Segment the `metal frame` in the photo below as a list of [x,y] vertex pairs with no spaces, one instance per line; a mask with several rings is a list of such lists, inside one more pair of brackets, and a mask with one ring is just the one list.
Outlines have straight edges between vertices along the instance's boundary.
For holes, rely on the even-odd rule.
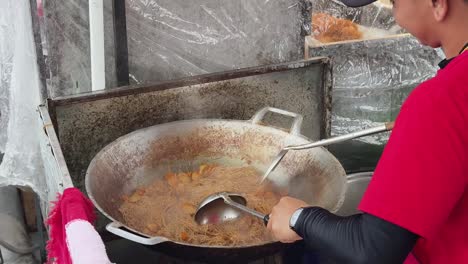
[[43,100],[49,97],[48,94],[46,82],[46,79],[50,78],[50,77],[45,57],[43,53],[42,38],[41,39],[40,25],[39,18],[37,13],[38,9],[37,8],[37,4],[36,0],[29,0],[30,4],[30,10],[32,22],[33,38],[35,42],[36,54],[36,60],[38,65],[40,81],[42,85],[41,94]]
[[129,85],[129,74],[128,51],[127,38],[126,17],[126,13],[125,0],[113,0],[113,10],[114,32],[115,59],[117,83],[118,87]]
[[55,159],[55,163],[57,164],[60,175],[56,175],[60,178],[52,179],[58,184],[59,188],[63,190],[70,187],[73,187],[73,183],[69,172],[67,166],[60,144],[54,125],[48,111],[47,107],[45,105],[41,105],[38,109],[40,117],[43,121],[43,125],[44,131],[48,138],[50,143],[49,144],[50,150]]

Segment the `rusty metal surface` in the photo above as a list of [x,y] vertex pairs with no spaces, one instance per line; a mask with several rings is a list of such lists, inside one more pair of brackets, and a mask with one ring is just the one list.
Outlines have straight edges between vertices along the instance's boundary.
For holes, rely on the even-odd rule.
[[[331,102],[330,91],[331,75],[328,60],[322,57],[303,61],[256,67],[226,72],[205,75],[146,86],[126,87],[100,92],[57,98],[49,100],[49,107],[60,141],[66,162],[75,186],[84,190],[84,176],[89,163],[99,150],[117,138],[138,129],[173,121],[198,118],[215,118],[245,120],[251,117],[256,111],[265,106],[277,107],[304,115],[304,123],[302,134],[313,140],[329,136],[330,132],[330,110]],[[290,120],[269,117],[267,121],[286,127]]]

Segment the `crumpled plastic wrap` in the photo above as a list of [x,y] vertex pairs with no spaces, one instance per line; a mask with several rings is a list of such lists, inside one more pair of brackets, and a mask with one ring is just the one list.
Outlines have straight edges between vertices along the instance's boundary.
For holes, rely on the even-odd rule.
[[[304,54],[304,36],[310,29],[310,17],[307,0],[199,0],[195,1],[179,0],[127,0],[126,5],[130,79],[132,83],[144,83],[168,80],[200,74],[279,62],[285,62],[302,59]],[[90,62],[88,1],[75,0],[65,1],[44,1],[44,8],[48,54],[47,60],[51,75],[47,86],[52,97],[90,91]],[[112,0],[104,0],[104,13],[106,64],[106,88],[116,88],[116,83],[112,13]]]
[[[337,18],[348,20],[357,24],[359,28],[363,31],[364,35],[362,39],[366,39],[396,34],[405,32],[396,23],[394,18],[392,15],[392,6],[378,2],[373,3],[373,4],[358,8],[350,8],[341,3],[339,0],[312,0],[312,15],[323,13],[330,15]],[[367,31],[372,28],[372,33]]]
[[130,71],[135,82],[144,82],[169,80],[183,77],[253,66],[297,60],[303,58],[303,36],[300,31],[310,26],[310,17],[305,10],[305,1],[297,0],[205,0],[197,1],[175,0],[128,0],[127,5],[127,19]]
[[[409,36],[403,36],[379,41],[366,41],[345,46],[339,45],[315,49],[317,55],[326,55],[333,58],[334,66],[334,80],[332,134],[343,134],[369,127],[378,125],[385,121],[394,120],[398,114],[402,104],[413,88],[436,74],[438,62],[443,58],[434,50],[420,45],[417,40]],[[387,134],[382,134],[360,139],[372,144],[384,144],[388,138]]]
[[[348,23],[352,21],[363,33],[361,38],[356,40],[344,40],[325,43],[318,41],[323,35],[318,35],[317,30],[321,27],[328,27],[330,23],[345,23],[339,20],[326,21],[312,28],[313,34],[308,40],[309,45],[308,56],[326,56],[332,58],[334,79],[333,92],[333,105],[332,134],[339,135],[348,133],[379,125],[385,122],[393,120],[398,114],[402,103],[415,86],[435,75],[437,68],[437,63],[443,58],[439,53],[431,48],[421,46],[417,40],[408,34],[399,34],[404,31],[398,27],[392,16],[390,7],[378,2],[362,8],[347,8],[338,1],[322,0],[313,1],[312,16],[326,14],[336,18],[348,19],[345,25],[354,30]],[[358,139],[372,145],[384,145],[388,139],[388,133]],[[328,28],[332,34],[340,36],[341,32],[336,33],[334,28]]]
[[[333,66],[332,117],[332,135],[341,135],[380,125],[386,122],[394,120],[398,114],[402,104],[414,87],[435,75],[438,68],[437,63],[444,57],[441,51],[421,46],[417,40],[408,34],[397,25],[392,15],[391,6],[379,2],[360,8],[348,8],[340,2],[335,0],[313,0],[312,13],[313,18],[312,35],[305,40],[309,48],[306,52],[307,57],[320,56],[326,56],[331,58]],[[329,146],[329,150],[339,159],[348,173],[360,171],[372,171],[375,167],[389,138],[389,133],[383,133]],[[361,34],[358,39],[353,39],[355,29],[359,30]],[[344,25],[341,30],[338,26]]]
[[[1,82],[1,102],[3,142],[4,157],[0,165],[0,186],[8,185],[25,186],[30,187],[43,198],[45,198],[46,186],[39,145],[39,138],[41,126],[38,118],[37,107],[41,102],[40,85],[33,34],[29,1],[4,0],[0,12],[0,26]],[[4,113],[8,113],[8,118],[4,118]]]
[[[44,14],[42,27],[45,41],[43,46],[47,51],[47,64],[50,77],[47,81],[47,86],[50,97],[64,96],[91,91],[90,44],[89,19],[89,14],[88,1],[78,0],[68,0],[66,1],[42,1]],[[112,10],[112,6],[113,0],[102,0],[104,8],[104,27],[106,88],[113,88],[117,86],[114,53],[115,46],[113,42],[114,34]]]

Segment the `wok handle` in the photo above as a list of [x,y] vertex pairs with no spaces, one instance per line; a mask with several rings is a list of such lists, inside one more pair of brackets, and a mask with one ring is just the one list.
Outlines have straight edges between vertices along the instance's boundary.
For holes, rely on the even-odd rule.
[[299,114],[291,112],[277,108],[271,107],[266,107],[256,112],[250,121],[254,124],[259,124],[263,119],[268,112],[270,112],[280,114],[286,116],[293,117],[294,119],[290,129],[289,133],[293,135],[300,135],[303,120],[303,116]]
[[150,238],[142,236],[137,234],[131,233],[121,228],[124,227],[121,223],[116,222],[112,222],[106,226],[106,229],[110,232],[116,235],[129,240],[135,242],[146,245],[155,245],[164,242],[168,241],[168,239],[161,237],[152,237]]

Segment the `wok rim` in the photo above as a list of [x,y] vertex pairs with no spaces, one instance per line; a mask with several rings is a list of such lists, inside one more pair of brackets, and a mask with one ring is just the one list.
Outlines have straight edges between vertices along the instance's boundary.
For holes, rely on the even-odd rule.
[[[121,136],[109,143],[97,153],[95,154],[86,171],[85,178],[85,185],[86,193],[98,211],[111,221],[111,222],[118,223],[128,230],[146,238],[158,238],[162,241],[154,245],[157,245],[163,243],[172,243],[184,246],[199,248],[220,249],[238,249],[259,247],[276,244],[282,242],[276,241],[265,242],[249,245],[226,246],[216,245],[212,245],[194,244],[176,241],[164,236],[150,236],[134,229],[125,224],[118,221],[105,212],[97,202],[90,190],[90,168],[93,168],[99,157],[100,156],[115,145],[121,140],[125,138],[129,138],[136,134],[142,133],[147,130],[169,126],[186,123],[194,123],[203,122],[208,123],[212,122],[233,123],[239,123],[243,125],[249,125],[253,127],[260,127],[265,130],[270,130],[284,134],[284,136],[299,138],[306,141],[302,143],[311,143],[310,139],[301,134],[294,135],[277,127],[265,125],[256,124],[248,120],[224,119],[190,119],[188,120],[181,120],[164,123],[142,128],[136,130]],[[346,173],[341,163],[333,154],[323,147],[316,147],[326,152],[330,157],[341,169],[343,173],[342,177],[343,177],[345,183],[340,195],[340,199],[335,206],[330,212],[334,213],[340,209],[344,201],[347,187],[346,177]],[[129,239],[118,235],[118,236],[128,240]]]

